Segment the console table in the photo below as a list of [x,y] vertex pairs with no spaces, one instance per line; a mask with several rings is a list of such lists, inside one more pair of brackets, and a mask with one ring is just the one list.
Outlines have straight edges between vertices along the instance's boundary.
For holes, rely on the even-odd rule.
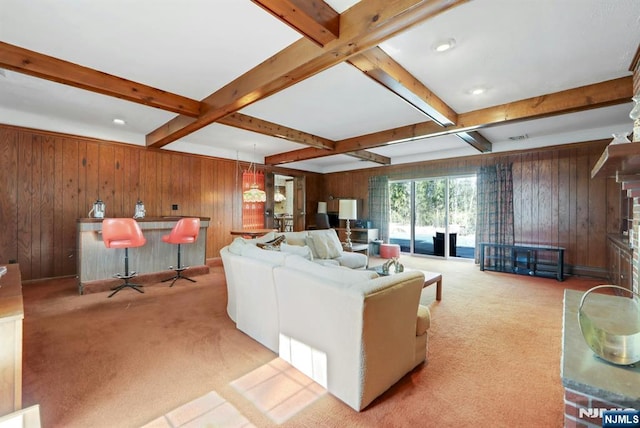
[[480,257],[479,262],[481,271],[488,270],[521,274],[533,276],[550,276],[555,277],[559,281],[563,281],[564,277],[564,248],[554,246],[519,244],[501,244],[484,242],[480,244]]

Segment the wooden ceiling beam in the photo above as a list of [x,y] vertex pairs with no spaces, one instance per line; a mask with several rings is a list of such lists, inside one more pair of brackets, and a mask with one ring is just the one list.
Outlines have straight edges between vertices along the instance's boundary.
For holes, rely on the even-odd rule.
[[17,72],[106,95],[180,114],[189,117],[198,117],[200,113],[200,102],[195,100],[105,73],[86,67],[49,56],[6,43],[0,41],[0,67]]
[[251,0],[255,3],[303,35],[316,43],[320,46],[324,46],[328,43],[338,38],[340,29],[340,15],[332,8],[328,4],[321,0],[307,1],[309,0]]
[[395,35],[409,28],[451,8],[467,2],[469,0],[398,0],[391,2],[384,0],[362,0],[340,15],[340,37],[321,48],[306,38],[300,39],[254,68],[223,87],[203,100],[204,108],[197,120],[189,122],[178,116],[145,136],[147,146],[158,148],[177,140],[257,101],[267,97],[348,59],[350,57],[375,46]]
[[303,149],[266,157],[265,164],[279,164],[310,159],[335,154],[340,154],[358,150],[363,150],[390,144],[398,143],[456,133],[476,131],[482,128],[519,121],[523,121],[587,110],[620,104],[628,103],[633,94],[632,76],[620,78],[505,104],[478,110],[458,115],[458,125],[443,128],[431,121],[392,129],[338,141],[335,150],[331,152],[324,151],[320,152],[313,149]]
[[457,113],[423,84],[379,47],[375,47],[350,58],[348,62],[360,70],[373,80],[379,83],[397,95],[441,125],[448,126],[457,123]]
[[330,140],[294,129],[253,117],[236,112],[219,120],[218,123],[278,138],[322,149],[328,149],[333,150],[335,147],[335,142]]
[[350,152],[346,153],[346,154],[357,158],[361,160],[374,162],[383,165],[390,165],[392,160],[388,157],[364,150],[360,150],[358,151]]
[[492,151],[492,143],[478,132],[476,131],[472,131],[470,132],[461,132],[454,134],[459,138],[473,147],[482,153],[487,153]]

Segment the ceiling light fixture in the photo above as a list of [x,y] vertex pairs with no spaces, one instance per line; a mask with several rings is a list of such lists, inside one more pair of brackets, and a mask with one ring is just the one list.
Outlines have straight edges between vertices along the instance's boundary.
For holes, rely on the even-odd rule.
[[114,118],[113,121],[114,124],[122,126],[126,125],[126,121],[123,119],[118,118]]
[[484,87],[477,87],[472,89],[468,92],[472,95],[481,95],[483,94],[488,90]]
[[438,42],[433,45],[433,50],[439,53],[445,52],[452,49],[454,46],[455,48],[456,43],[455,39],[451,38],[450,39],[444,40]]
[[[257,202],[266,202],[266,192],[260,189],[257,183],[256,178],[256,164],[252,161],[249,166],[247,172],[252,175],[253,182],[250,186],[249,190],[243,191],[243,201],[256,203]],[[255,157],[255,143],[254,145],[254,159]]]

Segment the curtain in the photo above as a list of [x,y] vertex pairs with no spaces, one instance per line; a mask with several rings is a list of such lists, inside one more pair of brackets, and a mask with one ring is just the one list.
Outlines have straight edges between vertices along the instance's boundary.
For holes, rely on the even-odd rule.
[[379,232],[379,239],[388,242],[389,234],[389,221],[390,211],[389,190],[388,177],[384,176],[373,176],[369,178],[368,195],[368,208],[369,218],[372,224],[373,228],[377,228]]
[[[479,263],[479,244],[483,242],[512,245],[514,244],[514,221],[513,198],[512,164],[497,164],[492,166],[481,167],[478,173],[477,182],[477,213],[476,236],[476,263]],[[505,257],[503,249],[490,249],[495,254],[488,254],[484,257],[487,263],[509,263],[510,257]]]

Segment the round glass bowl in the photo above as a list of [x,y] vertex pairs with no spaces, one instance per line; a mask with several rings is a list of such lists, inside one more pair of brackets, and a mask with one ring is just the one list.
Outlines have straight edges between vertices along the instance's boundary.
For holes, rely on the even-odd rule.
[[[625,288],[613,285],[602,285],[591,288],[583,295],[578,311],[579,322],[582,334],[589,347],[601,358],[611,363],[619,365],[630,365],[640,362],[640,295]],[[623,290],[621,295],[594,293],[592,292],[605,289],[616,290]]]

